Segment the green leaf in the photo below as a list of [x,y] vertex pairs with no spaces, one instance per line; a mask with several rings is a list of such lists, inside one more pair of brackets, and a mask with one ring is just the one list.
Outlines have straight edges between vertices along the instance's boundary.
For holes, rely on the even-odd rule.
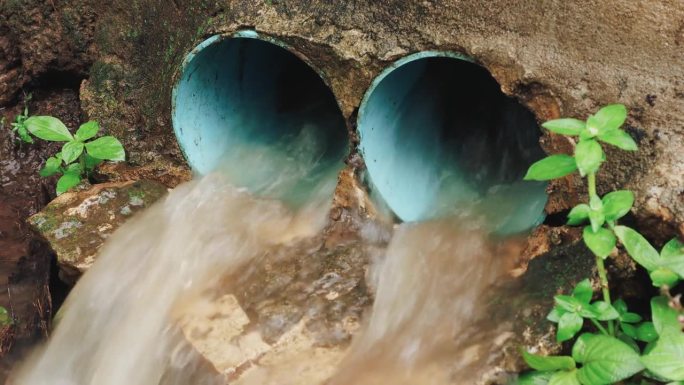
[[616,238],[612,231],[605,228],[600,228],[595,233],[590,226],[586,226],[583,231],[583,239],[588,248],[596,255],[604,259],[612,252],[616,245]]
[[601,141],[627,151],[637,151],[638,147],[636,143],[630,135],[626,132],[622,130],[617,129],[613,129],[598,135],[598,139]]
[[604,335],[584,334],[577,339],[572,351],[572,355],[576,362],[584,364],[578,371],[577,376],[581,383],[585,385],[605,385],[614,383],[630,377],[644,369],[638,354],[628,345],[616,338]]
[[10,314],[9,313],[5,307],[0,306],[0,326],[4,326],[9,325],[12,323],[12,319]]
[[584,303],[588,303],[592,300],[593,292],[592,286],[589,279],[584,279],[577,284],[573,290],[572,296],[577,299]]
[[651,298],[651,307],[653,324],[657,333],[661,336],[670,331],[674,331],[681,332],[681,326],[678,321],[678,312],[669,306],[668,298],[661,296]]
[[82,124],[76,132],[75,135],[76,140],[83,142],[84,141],[92,138],[98,133],[100,129],[99,125],[97,121],[89,121],[89,122]]
[[573,157],[565,154],[559,154],[555,155],[552,155],[534,163],[529,168],[524,178],[526,180],[531,180],[544,181],[563,177],[570,174],[576,170],[577,166]]
[[666,286],[670,288],[675,286],[680,280],[680,275],[679,275],[668,268],[658,268],[648,273],[654,286],[659,287]]
[[608,105],[602,108],[595,114],[588,118],[587,123],[587,128],[595,135],[599,135],[612,130],[618,130],[624,123],[627,116],[627,110],[625,106],[621,104],[611,104],[613,105]]
[[660,376],[672,381],[684,381],[684,334],[680,331],[669,331],[664,334],[662,334],[651,351],[642,357],[641,360],[648,370]]
[[82,142],[74,141],[70,141],[65,144],[62,148],[62,158],[65,164],[68,165],[74,161],[80,156],[84,149],[84,145]]
[[560,371],[555,373],[550,379],[548,385],[582,385],[578,379],[577,374],[577,370],[572,370],[570,371]]
[[533,354],[523,350],[522,354],[525,361],[531,368],[540,371],[570,370],[575,368],[575,361],[570,356],[544,356]]
[[604,153],[599,143],[596,140],[590,139],[578,143],[575,149],[575,159],[577,167],[582,177],[590,173],[596,172],[599,168],[604,159]]
[[620,315],[614,307],[608,303],[603,301],[597,301],[592,304],[598,315],[597,319],[601,321],[605,321],[619,319]]
[[605,222],[605,217],[601,209],[597,210],[593,210],[589,212],[589,216],[591,228],[594,232],[598,231],[601,228]]
[[626,313],[628,310],[627,305],[623,299],[617,299],[617,300],[613,302],[613,305],[620,314]]
[[581,131],[585,129],[585,122],[577,119],[567,118],[562,118],[548,121],[542,124],[542,128],[543,127],[552,132],[564,135],[579,135]]
[[80,183],[81,179],[80,175],[72,172],[67,172],[58,180],[57,185],[57,195],[61,195],[63,193],[76,186]]
[[602,198],[603,208],[603,212],[607,220],[612,221],[619,219],[629,212],[634,202],[634,194],[628,190],[619,190],[607,194]]
[[641,316],[635,313],[629,312],[627,305],[623,299],[618,299],[612,303],[613,306],[616,310],[620,316],[620,321],[623,323],[636,323],[641,322],[642,318]]
[[636,336],[635,338],[641,341],[649,343],[656,341],[659,337],[654,325],[653,322],[645,322],[641,324],[636,328]]
[[39,171],[39,175],[43,177],[47,177],[51,176],[55,174],[59,171],[61,164],[61,160],[55,157],[51,157],[46,160],[45,166]]
[[556,335],[557,342],[563,342],[569,340],[575,336],[581,329],[583,325],[583,318],[578,314],[573,312],[569,312],[561,316],[558,324],[557,337]]
[[520,376],[515,383],[517,385],[547,385],[550,379],[554,373],[552,372],[539,372],[533,371],[535,372],[531,372],[525,373]]
[[554,300],[559,307],[564,310],[570,312],[579,312],[583,306],[588,305],[589,301],[585,302],[573,296],[563,295],[554,295]]
[[664,266],[678,274],[680,278],[684,279],[684,244],[674,237],[673,239],[666,243],[661,252],[661,265]]
[[617,338],[632,348],[635,352],[640,353],[640,349],[639,346],[632,336],[631,337],[625,333],[618,333]]
[[662,258],[668,258],[680,256],[684,255],[684,243],[680,242],[677,238],[673,238],[668,242],[664,245],[660,253]]
[[629,254],[634,260],[645,268],[650,271],[657,269],[659,266],[659,255],[655,248],[640,234],[636,231],[626,226],[615,226],[614,231],[618,238],[624,246]]
[[557,323],[558,323],[563,314],[564,314],[568,311],[563,310],[563,309],[557,306],[554,306],[548,315],[546,319],[552,322]]
[[21,124],[16,127],[16,131],[21,140],[26,143],[34,143],[34,139],[30,136],[27,127],[23,124]]
[[639,314],[634,313],[630,312],[628,312],[620,314],[620,321],[624,323],[636,323],[641,322],[642,318]]
[[85,156],[85,162],[86,170],[91,171],[98,165],[103,162],[103,161],[104,160],[93,157],[86,153]]
[[635,326],[625,323],[621,323],[620,326],[625,335],[626,335],[634,339],[638,338],[637,330],[639,330]]
[[73,140],[72,136],[65,125],[58,119],[50,116],[35,116],[27,119],[24,123],[30,133],[39,138],[48,141],[56,141],[67,142]]
[[69,165],[66,170],[65,173],[70,173],[77,174],[80,176],[82,175],[83,171],[81,165],[78,163],[73,163]]
[[123,147],[119,140],[112,136],[105,136],[84,144],[89,155],[95,158],[114,161],[121,161],[125,160],[125,152]]
[[591,211],[590,205],[584,204],[579,204],[570,211],[568,215],[568,220],[567,224],[572,226],[581,224],[585,222],[588,218]]

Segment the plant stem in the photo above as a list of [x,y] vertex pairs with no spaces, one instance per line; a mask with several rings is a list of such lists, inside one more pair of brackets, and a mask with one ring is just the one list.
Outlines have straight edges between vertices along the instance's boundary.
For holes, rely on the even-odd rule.
[[[596,263],[602,291],[604,301],[610,305],[612,304],[610,296],[608,279],[607,276],[607,271],[605,267],[604,260],[600,257],[596,255]],[[596,187],[596,176],[595,172],[587,174],[588,186],[588,190],[590,201],[591,202],[594,198],[598,198]],[[608,328],[610,335],[614,335],[615,330],[613,321],[608,321]]]
[[79,162],[81,167],[81,171],[82,175],[85,174],[86,178],[90,178],[90,174],[88,170],[86,170],[85,155],[85,150],[79,157]]
[[[607,275],[607,271],[605,267],[604,260],[600,257],[596,255],[596,262],[598,273],[600,280],[603,297],[605,302],[610,305],[612,304],[610,295]],[[610,335],[614,335],[615,330],[613,320],[608,321],[608,328]]]
[[596,196],[597,196],[596,187],[596,176],[595,172],[594,172],[587,174],[588,182],[588,188],[589,196],[590,198]]
[[609,333],[598,321],[594,319],[590,319],[593,324],[598,328],[600,332],[606,335],[611,335],[614,333]]

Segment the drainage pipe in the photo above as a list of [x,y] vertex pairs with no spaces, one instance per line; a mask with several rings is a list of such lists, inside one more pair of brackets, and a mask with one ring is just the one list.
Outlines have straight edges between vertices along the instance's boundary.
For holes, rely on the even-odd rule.
[[544,219],[543,209],[547,199],[544,183],[521,181],[530,163],[544,156],[538,142],[540,131],[533,114],[513,99],[503,94],[497,82],[484,68],[473,63],[469,58],[450,52],[422,52],[401,59],[382,72],[373,82],[360,106],[357,124],[360,137],[360,150],[364,158],[372,186],[397,217],[404,221],[421,221],[468,210],[483,217],[491,230],[501,234],[521,232],[538,224]]
[[206,174],[218,169],[229,174],[234,183],[260,195],[304,203],[322,182],[330,182],[343,165],[342,161],[348,150],[348,139],[345,121],[334,96],[319,75],[287,46],[275,40],[263,37],[252,31],[243,31],[231,36],[216,35],[202,42],[187,55],[178,80],[173,90],[173,105],[172,120],[176,137],[186,159],[196,173]]

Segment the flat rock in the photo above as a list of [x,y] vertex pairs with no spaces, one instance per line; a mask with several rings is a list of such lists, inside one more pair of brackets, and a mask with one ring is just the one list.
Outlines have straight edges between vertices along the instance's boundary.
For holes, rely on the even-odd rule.
[[97,184],[85,190],[70,191],[61,195],[48,204],[43,210],[27,219],[31,227],[47,240],[57,256],[61,279],[68,283],[74,283],[93,263],[100,248],[111,234],[135,213],[147,207],[166,194],[167,189],[163,184],[146,180]]

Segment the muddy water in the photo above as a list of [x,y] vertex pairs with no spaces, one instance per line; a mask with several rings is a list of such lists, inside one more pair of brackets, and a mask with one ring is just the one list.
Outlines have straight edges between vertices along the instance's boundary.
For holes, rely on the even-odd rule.
[[[126,224],[109,240],[92,269],[80,280],[57,316],[56,327],[48,343],[40,349],[11,377],[10,385],[153,385],[222,384],[236,379],[211,369],[184,337],[181,327],[182,316],[220,295],[219,288],[225,288],[225,278],[261,262],[264,256],[284,250],[316,259],[315,248],[297,246],[320,235],[326,224],[335,174],[328,171],[307,193],[307,203],[296,202],[296,210],[274,198],[256,198],[243,189],[233,187],[225,173],[216,173],[175,188],[166,199]],[[372,225],[364,227],[360,240],[377,245],[389,240],[386,250],[373,257],[364,283],[375,293],[375,301],[367,310],[343,359],[333,362],[334,369],[312,382],[305,382],[300,375],[306,356],[244,376],[238,383],[255,385],[318,384],[469,384],[485,369],[487,356],[469,349],[475,340],[487,347],[504,331],[491,322],[482,323],[481,305],[489,288],[508,267],[477,220],[455,217],[430,222],[398,225],[391,236]]]
[[[326,214],[322,207],[311,203],[296,213],[274,200],[256,200],[244,191],[233,187],[218,175],[212,175],[179,187],[161,203],[127,224],[111,238],[94,267],[76,285],[57,317],[57,326],[48,344],[29,361],[12,382],[16,384],[117,384],[158,384],[163,379],[166,384],[187,384],[187,378],[170,378],[164,374],[174,368],[185,367],[183,377],[192,375],[196,362],[181,342],[172,314],[181,310],[174,308],[179,304],[188,303],[213,286],[227,272],[248,262],[272,246],[315,234],[322,227]],[[213,378],[204,378],[201,382],[212,383]]]

